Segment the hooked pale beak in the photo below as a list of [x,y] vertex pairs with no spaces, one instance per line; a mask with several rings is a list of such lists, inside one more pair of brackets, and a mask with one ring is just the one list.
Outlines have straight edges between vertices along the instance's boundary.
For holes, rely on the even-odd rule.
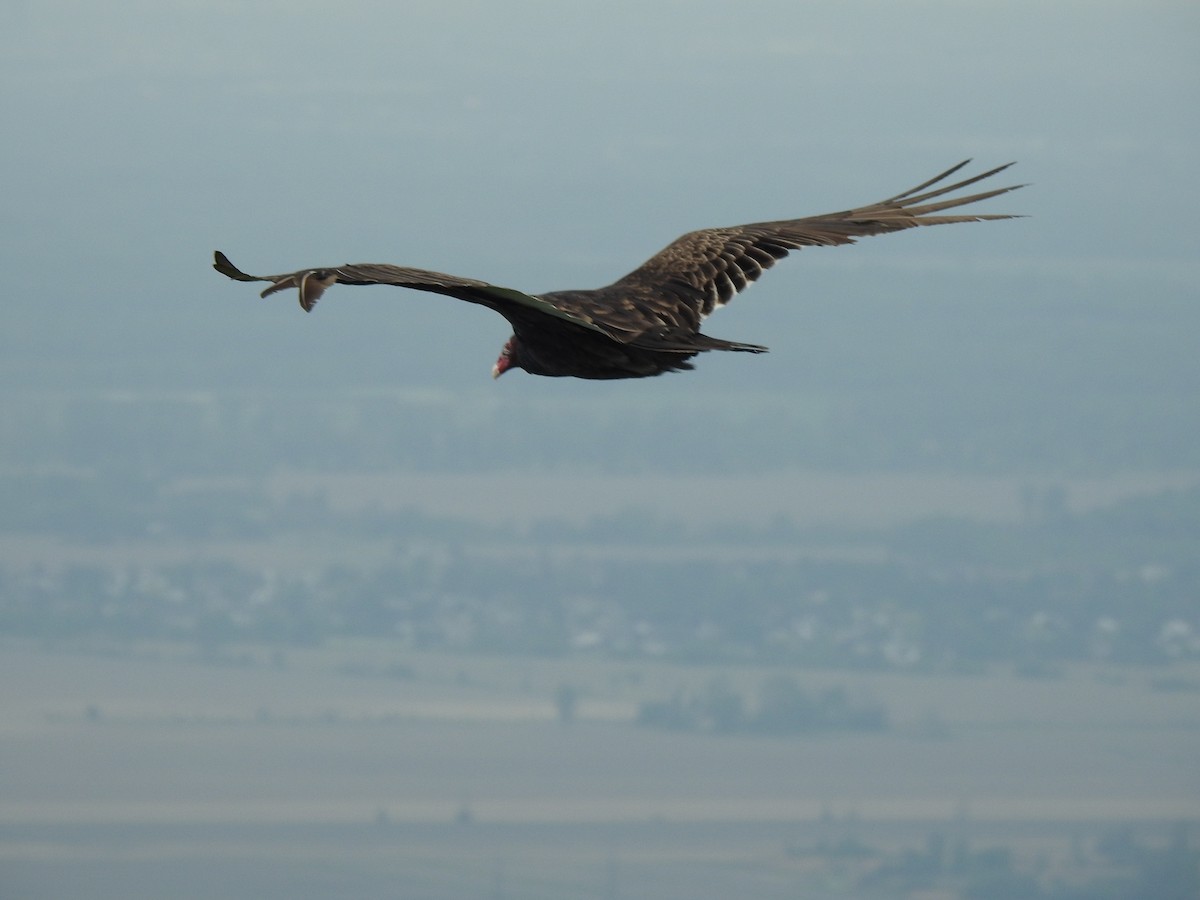
[[504,349],[492,368],[492,378],[496,379],[513,367],[510,345],[506,344]]

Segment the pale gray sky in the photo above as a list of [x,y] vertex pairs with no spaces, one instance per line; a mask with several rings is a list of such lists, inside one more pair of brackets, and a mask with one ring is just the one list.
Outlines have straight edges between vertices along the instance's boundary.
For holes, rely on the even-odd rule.
[[[445,896],[552,893],[565,844],[522,829],[522,851],[486,850],[494,824],[565,809],[599,823],[636,814],[636,831],[581,831],[575,892],[599,895],[602,872],[619,873],[622,896],[662,892],[676,870],[795,892],[802,835],[784,820],[875,844],[867,819],[886,818],[886,846],[925,847],[926,822],[901,830],[900,809],[993,854],[976,822],[1035,810],[1076,858],[1110,824],[1172,818],[1196,795],[1194,668],[1106,668],[1120,659],[1169,659],[1197,634],[1190,548],[1200,465],[1200,275],[1195,214],[1200,152],[1200,4],[1082,0],[720,0],[269,0],[5,0],[0,6],[0,489],[0,580],[9,694],[0,712],[9,882],[47,896],[239,896],[396,895],[399,884],[443,885]],[[369,260],[440,269],[533,291],[607,284],[688,229],[840,210],[901,192],[967,157],[1032,185],[984,207],[1029,218],[928,229],[796,254],[707,323],[711,335],[770,345],[769,355],[707,354],[694,372],[615,384],[488,374],[509,328],[490,311],[430,294],[336,287],[312,314],[212,271],[214,248],[254,273]],[[738,735],[663,735],[583,720],[580,729],[410,718],[421,702],[549,711],[554,686],[578,688],[582,705],[669,697],[721,670],[659,668],[650,654],[706,652],[710,631],[747,685],[755,646],[771,661],[930,660],[928,676],[839,673],[805,685],[850,684],[887,703],[895,734],[792,742]],[[745,867],[723,848],[699,870],[693,836],[674,869],[638,851],[643,836],[712,815],[771,825],[755,832]],[[590,647],[604,633],[618,669],[583,654],[555,660],[412,656],[410,646],[495,649]],[[258,824],[450,818],[468,803],[482,829],[263,831]],[[1060,675],[1056,654],[1114,655],[1064,678],[951,676],[998,658],[1031,675]],[[195,666],[224,635],[280,641],[253,664]],[[378,628],[378,644],[288,644]],[[1062,517],[1128,497],[1145,501],[1085,520]],[[157,641],[121,659],[105,635]]]
[[[457,272],[534,291],[601,284],[619,276],[685,229],[839,209],[894,193],[969,155],[985,166],[1017,159],[1012,178],[1035,185],[994,205],[1030,220],[875,239],[848,251],[805,251],[712,321],[712,334],[771,344],[771,358],[705,360],[695,383],[778,384],[808,377],[793,360],[835,336],[806,334],[826,298],[850,317],[885,284],[906,298],[961,296],[984,307],[1020,298],[1136,305],[1165,341],[1198,324],[1194,205],[1200,99],[1200,11],[1191,3],[857,3],[577,2],[242,3],[172,0],[106,6],[51,0],[10,5],[0,40],[0,108],[7,126],[0,157],[5,183],[0,222],[6,317],[0,349],[9,383],[110,381],[125,387],[160,381],[204,387],[216,359],[226,379],[250,383],[303,357],[324,380],[480,386],[508,328],[484,311],[426,295],[360,296],[345,288],[309,318],[287,300],[264,304],[207,268],[217,246],[250,271],[378,259]],[[372,339],[388,343],[387,359],[356,373],[346,357],[358,348],[370,357]],[[678,389],[662,378],[642,391]]]

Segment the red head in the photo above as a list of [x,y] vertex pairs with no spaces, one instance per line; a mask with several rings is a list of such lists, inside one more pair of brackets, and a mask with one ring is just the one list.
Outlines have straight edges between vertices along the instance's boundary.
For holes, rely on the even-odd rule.
[[493,367],[492,372],[493,378],[498,378],[505,372],[511,368],[520,368],[517,350],[517,340],[514,334],[505,344],[499,357]]

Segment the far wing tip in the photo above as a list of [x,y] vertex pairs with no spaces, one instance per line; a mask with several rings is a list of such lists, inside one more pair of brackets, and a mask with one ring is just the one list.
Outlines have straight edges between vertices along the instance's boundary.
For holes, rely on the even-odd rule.
[[258,279],[239,270],[221,250],[215,250],[214,255],[213,268],[220,273],[232,279],[240,281],[254,281]]

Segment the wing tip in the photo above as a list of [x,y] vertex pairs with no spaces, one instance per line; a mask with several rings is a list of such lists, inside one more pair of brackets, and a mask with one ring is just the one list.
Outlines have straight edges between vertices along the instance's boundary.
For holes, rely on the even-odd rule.
[[213,268],[218,272],[234,280],[246,282],[260,280],[260,279],[243,272],[235,266],[225,254],[219,250],[215,250],[213,256]]

